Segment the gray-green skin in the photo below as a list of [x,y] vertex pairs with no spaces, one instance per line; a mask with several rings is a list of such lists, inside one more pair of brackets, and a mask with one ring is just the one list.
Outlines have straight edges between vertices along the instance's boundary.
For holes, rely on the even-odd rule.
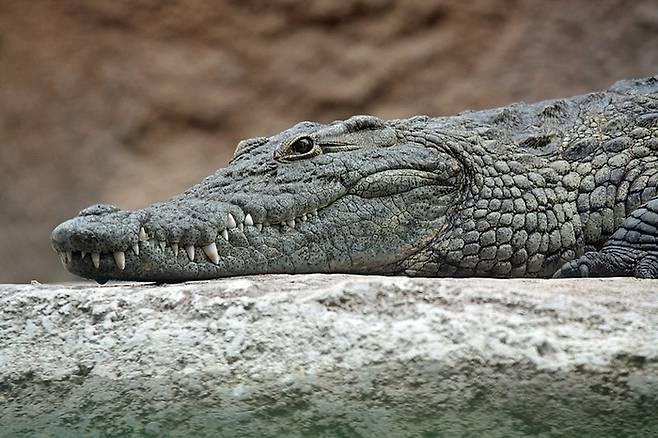
[[433,118],[423,116],[387,121],[370,116],[359,116],[329,124],[302,122],[274,136],[241,141],[230,164],[170,201],[134,211],[123,211],[108,205],[91,206],[53,230],[52,243],[70,272],[102,282],[112,279],[170,282],[250,274],[332,272],[426,276],[546,277],[554,276],[621,276],[658,278],[658,75],[647,79],[617,82],[610,90],[576,97]]

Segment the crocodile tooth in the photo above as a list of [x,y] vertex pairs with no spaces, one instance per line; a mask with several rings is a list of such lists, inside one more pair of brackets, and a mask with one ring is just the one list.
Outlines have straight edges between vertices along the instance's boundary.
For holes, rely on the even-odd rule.
[[243,223],[239,223],[238,225],[238,229],[242,232],[244,231],[244,225]]
[[256,227],[258,231],[262,231],[263,225],[262,223],[258,223],[257,222]]
[[188,245],[184,247],[190,261],[193,261],[194,259],[195,253],[195,249],[193,245]]
[[228,213],[227,220],[227,227],[230,228],[234,228],[238,225],[237,224],[232,214],[230,213]]
[[67,251],[66,250],[65,255],[67,262],[71,262],[72,260],[72,251]]
[[136,244],[132,245],[132,249],[135,254],[135,255],[139,255],[139,245],[138,243],[134,243]]
[[250,214],[247,214],[244,220],[244,224],[248,226],[253,226],[254,224],[253,220]]
[[224,229],[221,234],[222,234],[223,238],[228,242],[229,241],[229,237],[228,230],[226,229]]
[[219,260],[219,256],[215,242],[212,243],[208,245],[207,245],[202,248],[207,257],[215,264],[218,264]]
[[92,262],[93,264],[96,269],[99,269],[100,263],[100,254],[98,253],[92,252],[91,256]]
[[66,265],[67,264],[66,260],[66,256],[64,252],[59,252],[58,250],[58,255],[60,259],[62,264]]
[[178,244],[176,243],[172,243],[171,246],[172,250],[175,256],[176,255],[178,254]]
[[161,249],[162,250],[164,251],[166,247],[166,242],[164,241],[158,241],[159,245]]
[[317,215],[318,210],[317,209],[313,209],[315,210],[312,210],[310,214],[313,215]]
[[295,227],[295,219],[291,219],[286,222],[288,226],[294,229]]
[[81,252],[81,260],[82,260],[86,257],[87,253],[88,252],[82,251]]
[[122,251],[117,251],[112,253],[116,264],[119,270],[124,270],[125,268],[125,253]]
[[306,213],[302,215],[301,218],[302,221],[307,221],[308,217]]
[[139,240],[143,241],[147,241],[148,240],[148,236],[144,228],[145,227],[140,227],[139,234]]

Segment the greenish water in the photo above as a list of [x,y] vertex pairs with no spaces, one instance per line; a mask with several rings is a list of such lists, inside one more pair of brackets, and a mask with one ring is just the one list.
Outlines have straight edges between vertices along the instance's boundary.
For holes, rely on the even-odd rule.
[[5,391],[2,409],[0,437],[125,437],[160,436],[184,437],[188,436],[247,437],[537,437],[658,437],[658,404],[655,399],[640,397],[634,399],[600,398],[601,394],[587,394],[579,398],[542,398],[533,390],[524,397],[522,392],[514,391],[513,399],[503,392],[484,392],[453,408],[449,396],[442,402],[427,404],[401,395],[389,397],[385,394],[375,394],[375,398],[341,400],[309,394],[305,396],[280,394],[268,400],[266,395],[254,400],[219,400],[208,393],[190,394],[171,394],[167,397],[153,398],[148,394],[127,390],[117,392],[115,387],[110,393],[98,392],[81,397],[78,387],[63,393],[57,388],[58,397],[42,392],[43,388],[36,388],[32,394],[28,388],[22,388],[23,403]]

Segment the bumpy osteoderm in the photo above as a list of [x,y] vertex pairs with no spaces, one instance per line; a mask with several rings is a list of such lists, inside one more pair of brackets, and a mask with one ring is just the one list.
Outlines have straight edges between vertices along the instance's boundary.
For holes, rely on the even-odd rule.
[[230,164],[170,201],[134,211],[123,211],[108,205],[91,206],[53,230],[52,243],[67,268],[75,274],[102,282],[112,279],[159,281],[180,281],[262,273],[341,272],[414,275],[523,277],[632,275],[640,277],[658,276],[658,77],[640,80],[620,82],[605,92],[532,104],[523,104],[441,118],[420,117],[386,121],[368,115],[328,124],[302,122],[276,135],[241,141]]

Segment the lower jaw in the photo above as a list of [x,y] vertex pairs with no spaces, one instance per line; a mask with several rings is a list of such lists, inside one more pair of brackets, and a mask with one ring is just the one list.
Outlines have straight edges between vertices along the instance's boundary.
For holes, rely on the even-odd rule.
[[[63,261],[70,272],[81,277],[104,283],[109,280],[132,281],[178,282],[192,280],[208,279],[236,275],[247,275],[262,272],[267,269],[265,266],[249,269],[243,266],[239,270],[235,264],[232,256],[222,259],[216,264],[209,260],[200,248],[196,248],[194,260],[190,260],[188,253],[182,247],[176,248],[169,247],[161,248],[156,242],[140,245],[139,255],[135,254],[132,250],[125,252],[125,267],[120,270],[113,255],[109,253],[102,253],[99,258],[97,268],[90,254],[83,258],[81,253],[77,252],[70,253],[70,259],[64,256]],[[229,257],[233,263],[228,264]]]
[[163,283],[174,283],[198,280],[206,280],[225,277],[262,274],[329,273],[393,274],[383,266],[375,267],[349,267],[335,255],[312,253],[303,265],[295,265],[282,261],[283,256],[267,256],[250,248],[239,248],[231,254],[221,257],[217,263],[213,263],[202,251],[196,250],[193,262],[184,249],[179,248],[176,255],[171,247],[161,248],[157,245],[141,245],[140,254],[136,255],[131,251],[125,253],[125,269],[119,269],[112,255],[107,253],[100,254],[97,268],[89,255],[82,259],[80,252],[73,252],[70,259],[65,260],[65,267],[73,274],[103,284],[110,280],[127,281],[139,281]]
[[[219,258],[214,261],[204,252],[203,248],[195,247],[192,260],[184,247],[161,246],[155,241],[140,242],[138,255],[132,250],[124,252],[123,269],[119,268],[112,253],[101,253],[97,260],[98,266],[94,263],[92,256],[88,254],[83,258],[81,253],[76,251],[62,257],[62,262],[71,273],[81,277],[94,280],[102,284],[109,280],[130,281],[165,282],[170,283],[245,275],[285,273],[336,272],[336,266],[327,262],[327,255],[317,252],[308,257],[316,263],[308,263],[303,266],[285,262],[285,255],[266,246],[252,247],[240,247],[222,248],[223,242],[214,246],[218,249]],[[341,263],[337,271],[348,271],[340,269]]]

